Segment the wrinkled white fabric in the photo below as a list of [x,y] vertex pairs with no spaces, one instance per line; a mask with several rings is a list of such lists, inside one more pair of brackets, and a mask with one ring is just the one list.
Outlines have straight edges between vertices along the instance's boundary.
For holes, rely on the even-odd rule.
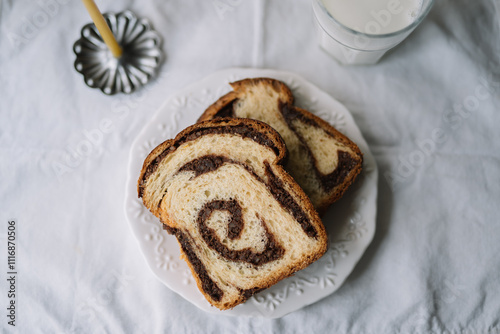
[[[7,282],[1,278],[0,315],[2,332],[37,333],[475,333],[500,333],[500,33],[498,1],[492,0],[438,0],[427,19],[411,36],[374,66],[342,67],[316,46],[310,0],[292,1],[175,0],[169,1],[97,1],[103,11],[117,12],[126,8],[149,20],[163,37],[166,60],[157,79],[139,93],[109,97],[84,85],[81,75],[73,69],[74,56],[72,46],[89,17],[80,1],[58,0],[22,1],[2,0],[0,18],[0,200],[2,277],[6,277],[6,239],[8,219],[17,219],[18,308],[16,328],[7,325]],[[148,269],[125,219],[123,204],[129,151],[134,138],[170,94],[218,70],[230,67],[260,67],[296,72],[345,104],[354,116],[377,161],[380,173],[376,238],[343,286],[335,293],[314,304],[276,320],[220,316],[204,313],[159,282]],[[94,137],[93,147],[84,154],[78,153],[79,144]]]

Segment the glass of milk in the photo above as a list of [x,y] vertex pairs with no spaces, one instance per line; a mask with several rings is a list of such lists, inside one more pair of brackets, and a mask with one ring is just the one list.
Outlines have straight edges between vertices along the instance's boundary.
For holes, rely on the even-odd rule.
[[313,9],[320,46],[341,63],[350,65],[369,64],[375,64],[384,54],[388,50],[394,47],[406,38],[426,16],[435,0],[312,0]]

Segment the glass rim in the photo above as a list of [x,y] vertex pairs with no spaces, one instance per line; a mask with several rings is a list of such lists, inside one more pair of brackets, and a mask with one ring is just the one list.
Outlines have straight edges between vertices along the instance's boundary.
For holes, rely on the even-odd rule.
[[429,12],[434,4],[435,0],[429,0],[426,8],[421,10],[418,17],[410,24],[399,30],[393,32],[382,34],[372,34],[352,29],[353,28],[348,27],[333,17],[333,15],[325,8],[322,0],[312,0],[318,3],[321,9],[331,20],[342,28],[353,34],[366,37],[373,38],[388,38],[396,36],[411,31],[422,22]]

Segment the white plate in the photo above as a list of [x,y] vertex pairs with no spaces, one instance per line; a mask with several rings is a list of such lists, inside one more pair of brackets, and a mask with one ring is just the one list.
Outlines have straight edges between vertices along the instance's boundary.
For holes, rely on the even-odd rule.
[[[315,302],[337,290],[349,275],[371,241],[375,231],[376,202],[377,192],[377,167],[365,141],[348,110],[341,104],[330,96],[296,74],[272,70],[250,69],[237,68],[217,72],[169,97],[153,118],[144,128],[132,145],[129,165],[125,205],[126,216],[148,264],[156,276],[167,286],[198,307],[208,312],[226,315],[277,318]],[[322,218],[329,235],[329,249],[322,258],[307,268],[250,298],[247,302],[227,311],[220,311],[208,303],[198,289],[185,262],[179,259],[179,246],[174,237],[167,234],[161,227],[160,221],[148,211],[137,196],[136,184],[144,160],[151,150],[166,139],[172,138],[184,128],[194,123],[204,110],[221,96],[231,90],[229,82],[250,77],[269,77],[278,79],[286,83],[294,93],[297,105],[311,111],[329,122],[357,143],[364,155],[363,170],[356,181],[340,201],[333,205]]]

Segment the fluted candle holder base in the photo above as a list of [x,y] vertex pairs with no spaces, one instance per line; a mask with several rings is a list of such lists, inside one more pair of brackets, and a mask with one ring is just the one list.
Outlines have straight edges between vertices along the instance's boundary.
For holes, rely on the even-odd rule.
[[117,14],[107,13],[103,14],[113,34],[123,51],[121,57],[115,58],[101,37],[95,25],[91,23],[84,26],[81,32],[81,38],[75,42],[73,48],[76,58],[74,65],[75,69],[84,76],[85,83],[92,88],[97,88],[107,95],[112,95],[120,92],[129,94],[144,85],[155,76],[163,59],[163,53],[161,49],[161,38],[157,32],[153,30],[150,23],[144,19],[139,19],[129,10]]

